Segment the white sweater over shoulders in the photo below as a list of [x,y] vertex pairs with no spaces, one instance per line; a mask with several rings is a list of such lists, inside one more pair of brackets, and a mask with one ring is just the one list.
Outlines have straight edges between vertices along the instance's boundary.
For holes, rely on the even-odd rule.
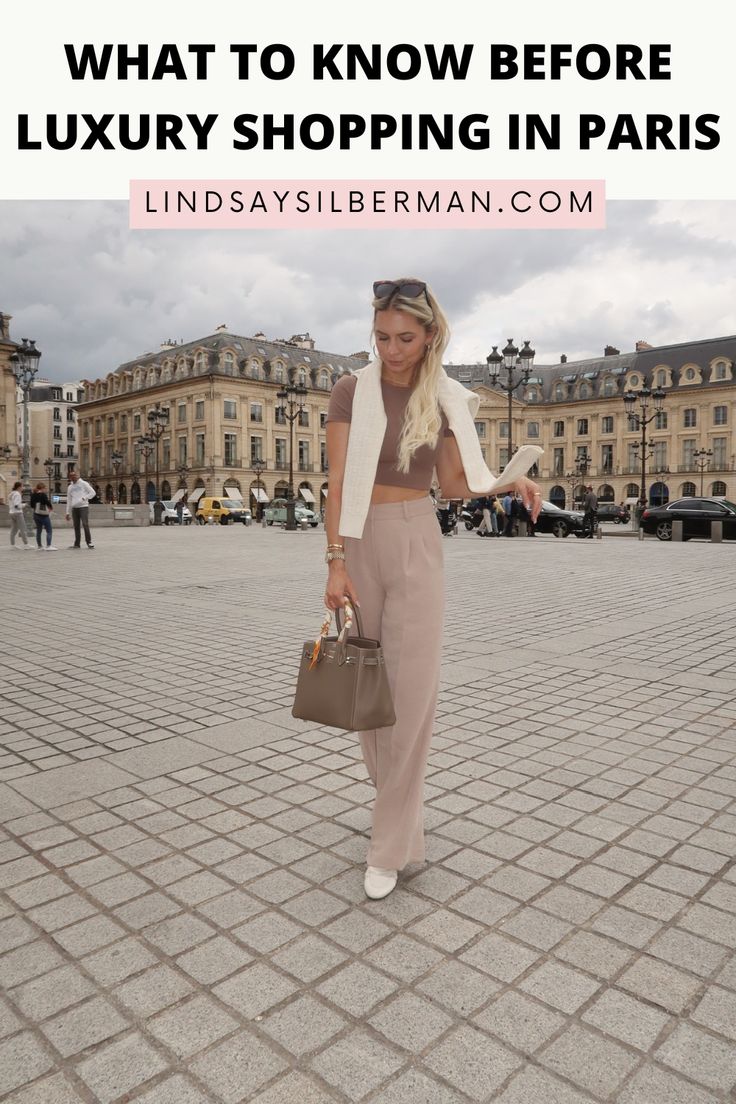
[[[381,391],[381,362],[376,360],[355,372],[357,380],[353,401],[342,495],[342,505],[339,530],[341,536],[361,538],[369,507],[387,422]],[[468,487],[475,494],[488,494],[498,486],[506,486],[526,474],[544,451],[538,446],[524,445],[514,455],[499,477],[494,476],[485,463],[473,420],[480,403],[479,397],[442,371],[439,390],[439,402],[457,442]]]

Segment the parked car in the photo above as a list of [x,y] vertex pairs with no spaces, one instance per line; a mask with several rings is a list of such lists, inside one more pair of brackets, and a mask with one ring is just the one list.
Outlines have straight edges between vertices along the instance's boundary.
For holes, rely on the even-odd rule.
[[627,524],[630,520],[630,511],[625,507],[612,503],[599,503],[597,511],[598,522],[612,522],[615,524]]
[[[275,498],[264,508],[264,516],[268,525],[285,523],[287,502],[286,498]],[[298,523],[306,519],[311,527],[319,525],[319,517],[301,501],[295,500],[295,518]]]
[[201,497],[199,500],[196,512],[196,519],[199,524],[206,524],[211,516],[215,521],[225,525],[237,522],[249,524],[251,520],[251,512],[242,501],[226,498]]
[[550,502],[543,500],[541,510],[535,526],[536,533],[549,533],[558,538],[566,538],[570,533],[574,533],[577,538],[583,535],[583,513],[558,507]]
[[[173,524],[178,524],[178,515],[176,509],[176,503],[172,500],[161,500],[164,510],[162,517],[162,523],[166,525]],[[182,524],[190,524],[192,520],[192,516],[189,508],[185,505],[183,509],[182,520]],[[149,502],[149,520],[152,525],[154,521],[154,502]]]
[[687,540],[696,537],[709,538],[711,521],[722,521],[722,535],[724,540],[736,540],[736,505],[725,499],[709,497],[688,497],[673,501],[663,506],[653,508],[647,507],[642,514],[641,524],[645,533],[656,535],[660,541],[672,540],[674,520],[683,521],[683,539]]

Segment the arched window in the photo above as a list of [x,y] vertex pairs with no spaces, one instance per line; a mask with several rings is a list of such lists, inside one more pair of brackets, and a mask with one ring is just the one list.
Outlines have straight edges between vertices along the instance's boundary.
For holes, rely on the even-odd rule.
[[307,386],[307,373],[305,368],[299,367],[297,374],[297,381],[299,385],[303,386]]
[[538,402],[539,396],[538,391],[536,387],[528,387],[525,393],[525,400],[530,403]]
[[147,376],[147,386],[153,386],[157,381],[157,374],[155,368],[151,367],[149,370]]
[[107,483],[105,490],[105,497],[104,501],[108,504],[113,502],[114,498],[114,490],[112,484]]
[[146,498],[147,502],[156,502],[156,490],[154,482],[149,480],[146,487]]
[[613,377],[607,376],[603,382],[602,392],[603,396],[608,397],[615,395],[616,391],[616,382]]
[[694,381],[696,374],[695,369],[689,366],[684,372],[684,378],[688,381]]
[[162,382],[169,382],[171,379],[171,367],[167,364],[162,371]]
[[655,420],[654,425],[656,429],[661,430],[668,428],[668,416],[666,411],[660,411],[655,414]]
[[232,352],[225,352],[223,359],[223,367],[224,373],[230,375],[234,374],[234,356]]
[[182,379],[188,377],[188,365],[186,359],[182,358],[178,363],[178,370],[177,374],[178,378]]
[[629,384],[631,388],[638,388],[640,381],[638,375],[632,375],[629,380]]
[[199,350],[195,356],[195,369],[198,374],[204,372],[205,364],[205,355],[203,351]]
[[118,488],[118,503],[123,505],[127,504],[127,488],[125,484],[121,483]]
[[284,367],[282,363],[277,361],[274,366],[273,371],[273,378],[275,382],[280,383],[284,383]]
[[320,372],[319,379],[319,384],[320,388],[325,389],[329,389],[329,375],[328,370],[324,369]]
[[580,385],[579,392],[579,398],[582,400],[590,398],[591,389],[588,383],[585,382]]
[[721,361],[714,365],[712,376],[713,380],[723,380],[727,378],[727,366],[725,362]]
[[657,481],[651,485],[649,493],[649,504],[655,507],[668,504],[669,498],[669,488],[663,481]]
[[555,401],[564,401],[566,397],[566,388],[563,384],[559,383],[555,386],[554,395]]
[[131,504],[141,504],[141,490],[140,485],[136,480],[131,487],[131,491],[130,500]]
[[597,493],[598,500],[602,502],[615,502],[615,495],[614,488],[610,485],[604,484],[599,487]]
[[625,489],[624,495],[626,499],[639,497],[639,484],[629,483]]
[[712,496],[726,496],[727,490],[725,482],[721,481],[716,481],[712,484],[711,491]]
[[694,483],[689,481],[682,484],[681,493],[681,497],[694,497],[696,494],[696,487]]
[[170,484],[168,480],[164,480],[161,485],[161,498],[165,501],[170,500],[172,495],[171,488]]
[[263,378],[263,370],[258,360],[252,359],[250,366],[250,374],[253,379],[259,380]]
[[550,490],[549,499],[552,504],[562,509],[565,508],[566,495],[565,490],[562,486],[557,485]]
[[656,379],[656,386],[662,388],[666,386],[667,380],[667,375],[666,370],[662,369],[658,371]]

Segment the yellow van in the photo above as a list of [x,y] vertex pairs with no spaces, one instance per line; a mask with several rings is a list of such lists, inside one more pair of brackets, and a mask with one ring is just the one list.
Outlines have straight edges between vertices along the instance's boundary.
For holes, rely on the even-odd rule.
[[227,525],[236,522],[240,522],[244,524],[250,524],[251,518],[251,512],[242,501],[221,497],[201,497],[198,503],[195,517],[199,524],[206,524],[212,517],[216,523]]

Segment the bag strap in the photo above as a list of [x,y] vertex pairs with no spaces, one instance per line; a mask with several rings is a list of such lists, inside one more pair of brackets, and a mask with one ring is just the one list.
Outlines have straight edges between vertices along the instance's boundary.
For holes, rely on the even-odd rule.
[[[338,633],[336,656],[340,665],[345,662],[346,652],[346,639],[353,624],[353,617],[357,620],[359,634],[362,636],[362,627],[356,610],[346,599],[345,604],[345,622],[341,627],[341,609],[336,610],[336,618]],[[327,636],[332,622],[332,611],[327,609],[325,613],[319,634],[315,640],[309,670],[313,669],[319,659],[322,643]]]
[[343,610],[339,608],[335,611],[336,626],[340,635],[345,631],[345,636],[349,635],[354,621],[357,627],[357,634],[360,638],[364,636],[361,619],[358,609],[349,602],[345,601],[345,625],[341,626]]

